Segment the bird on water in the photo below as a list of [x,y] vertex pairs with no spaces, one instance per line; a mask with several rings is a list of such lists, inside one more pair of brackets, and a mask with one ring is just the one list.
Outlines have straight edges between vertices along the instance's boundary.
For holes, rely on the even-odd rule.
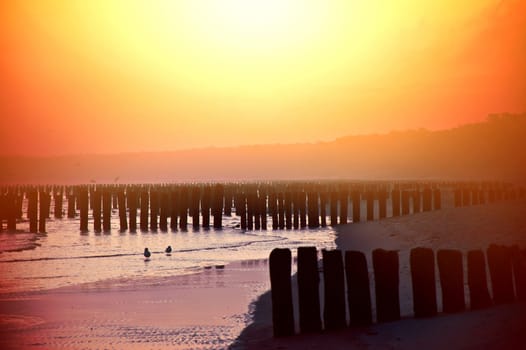
[[165,249],[165,253],[170,254],[172,251],[172,247],[170,245]]
[[151,253],[148,248],[145,248],[144,251],[144,256],[147,260],[148,259],[151,257]]

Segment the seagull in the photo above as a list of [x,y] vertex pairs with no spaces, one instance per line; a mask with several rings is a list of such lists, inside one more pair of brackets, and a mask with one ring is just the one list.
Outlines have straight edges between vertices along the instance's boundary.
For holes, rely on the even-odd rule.
[[147,259],[149,259],[151,255],[151,252],[147,249],[149,248],[145,248],[144,251],[144,257]]
[[166,253],[169,254],[172,252],[172,247],[169,245],[165,250]]

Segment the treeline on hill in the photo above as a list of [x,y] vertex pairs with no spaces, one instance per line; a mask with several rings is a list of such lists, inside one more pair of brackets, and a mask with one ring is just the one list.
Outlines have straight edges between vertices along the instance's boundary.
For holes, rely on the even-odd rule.
[[77,155],[54,157],[0,157],[3,168],[0,174],[0,183],[121,183],[195,181],[221,181],[287,179],[411,179],[497,179],[524,183],[526,179],[526,114],[518,115],[492,115],[484,122],[465,125],[452,129],[437,131],[419,130],[397,131],[386,134],[350,136],[339,138],[334,141],[311,144],[281,144],[199,149],[156,153],[132,153],[108,155]]

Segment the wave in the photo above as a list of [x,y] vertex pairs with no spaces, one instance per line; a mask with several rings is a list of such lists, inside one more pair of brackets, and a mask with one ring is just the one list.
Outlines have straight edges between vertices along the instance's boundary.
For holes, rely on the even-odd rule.
[[[52,257],[46,257],[22,259],[2,260],[0,263],[8,263],[31,262],[59,260],[91,259],[104,258],[114,258],[130,256],[135,256],[140,255],[140,253],[122,253],[106,254],[92,255],[74,256]],[[210,251],[214,250],[238,248],[260,243],[264,243],[282,241],[287,239],[286,237],[276,236],[272,236],[267,239],[253,241],[236,243],[227,245],[223,245],[211,247],[191,248],[185,249],[173,250],[171,254],[180,253],[185,253],[203,251]],[[164,253],[164,251],[150,251],[155,254]],[[253,234],[248,234],[251,235],[261,237],[261,236]]]

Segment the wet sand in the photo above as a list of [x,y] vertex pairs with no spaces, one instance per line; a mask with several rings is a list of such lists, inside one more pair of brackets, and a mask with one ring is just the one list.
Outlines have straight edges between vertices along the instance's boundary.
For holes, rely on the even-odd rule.
[[269,288],[267,266],[264,260],[233,263],[221,268],[214,267],[195,274],[159,279],[128,281],[108,281],[33,293],[5,295],[0,296],[0,349],[95,349],[99,348],[132,349],[196,349],[219,349],[228,347],[248,323],[247,314],[251,299]]
[[[379,248],[399,250],[400,272],[400,300],[403,319],[398,322],[375,324],[370,327],[275,339],[272,335],[270,292],[262,295],[256,303],[255,322],[245,329],[238,340],[239,348],[256,349],[347,349],[352,347],[367,349],[487,349],[507,348],[518,349],[526,347],[526,305],[519,303],[497,306],[478,311],[471,311],[450,315],[440,313],[438,317],[414,320],[412,310],[412,295],[409,272],[409,249],[420,246],[436,249],[447,248],[458,249],[464,252],[473,249],[485,249],[492,243],[511,245],[516,244],[526,249],[526,201],[518,200],[463,208],[446,208],[439,211],[423,213],[373,222],[350,224],[337,227],[336,245],[342,250],[358,250],[366,253],[370,272],[372,273],[371,250]],[[440,290],[437,289],[438,307],[441,312]],[[374,284],[371,291],[374,310]],[[319,291],[323,296],[323,287]]]

